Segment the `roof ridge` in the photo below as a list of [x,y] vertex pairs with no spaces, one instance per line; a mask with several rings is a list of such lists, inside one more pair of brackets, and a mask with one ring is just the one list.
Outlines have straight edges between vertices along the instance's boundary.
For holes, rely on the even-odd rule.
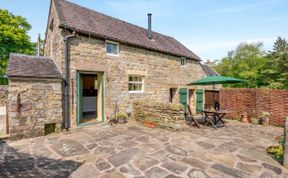
[[22,57],[20,56],[24,57],[37,58],[49,59],[52,60],[50,57],[42,56],[31,55],[19,53],[10,53],[10,56],[17,56]]
[[[134,24],[130,22],[125,21],[121,19],[114,17],[110,15],[105,14],[101,12],[97,11],[93,9],[88,8],[72,2],[66,0],[57,0],[59,1],[60,1],[71,4],[71,5],[76,6],[83,9],[89,10],[91,12],[100,14],[100,15],[108,17],[114,19],[123,23],[125,23],[129,25],[131,25],[135,27],[140,28],[146,31],[148,31],[147,28],[143,27],[139,25]],[[175,41],[175,38],[171,36],[163,34],[159,32],[153,31],[152,29],[152,33],[154,33],[168,37],[173,38]],[[54,0],[56,1],[58,1],[56,0]]]
[[56,7],[56,13],[58,17],[60,22],[59,27],[70,30],[74,30],[80,33],[97,36],[101,38],[114,40],[132,45],[166,54],[173,55],[179,57],[186,57],[198,61],[201,59],[198,56],[180,42],[173,37],[154,31],[152,32],[153,40],[148,39],[147,32],[148,34],[148,29],[114,17],[105,14],[97,11],[74,3],[67,0],[53,0]]

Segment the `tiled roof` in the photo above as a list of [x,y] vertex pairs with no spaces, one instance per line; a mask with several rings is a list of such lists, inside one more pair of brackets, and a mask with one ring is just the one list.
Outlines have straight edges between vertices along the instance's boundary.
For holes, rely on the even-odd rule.
[[9,77],[7,78],[18,77],[39,78],[56,78],[60,79],[61,78],[61,74],[60,72],[55,64],[52,59],[44,57],[36,56],[31,56],[20,54],[15,54],[11,53],[9,58],[7,70],[6,75]]
[[56,9],[60,22],[60,27],[68,29],[73,30],[79,33],[83,33],[88,35],[95,36],[120,42],[152,50],[177,56],[191,58],[189,59],[200,60],[200,58],[195,54],[175,39],[172,37],[160,34],[156,32],[152,32],[152,41],[147,36],[147,29],[131,24],[126,22],[89,9],[72,3],[64,0],[54,0]]
[[219,76],[219,72],[218,74],[214,69],[209,66],[205,64],[202,64],[203,69],[205,72],[207,76]]

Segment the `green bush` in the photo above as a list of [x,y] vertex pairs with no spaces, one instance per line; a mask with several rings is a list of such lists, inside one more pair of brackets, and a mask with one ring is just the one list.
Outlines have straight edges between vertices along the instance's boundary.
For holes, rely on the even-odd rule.
[[282,135],[279,140],[279,142],[278,140],[279,145],[269,146],[266,150],[266,152],[276,159],[277,161],[281,163],[283,162],[284,152],[284,148],[285,140],[283,135]]
[[272,155],[277,161],[282,162],[283,160],[284,152],[283,145],[275,145],[277,146],[272,146],[268,147],[266,151],[267,153]]
[[284,146],[285,142],[285,139],[283,135],[280,137],[280,139],[278,143],[283,146]]
[[127,115],[123,112],[120,112],[117,116],[118,119],[127,119]]

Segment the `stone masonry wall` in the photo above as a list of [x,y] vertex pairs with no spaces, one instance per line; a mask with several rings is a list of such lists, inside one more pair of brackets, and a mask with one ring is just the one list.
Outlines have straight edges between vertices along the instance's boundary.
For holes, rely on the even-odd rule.
[[228,118],[240,119],[241,115],[245,112],[247,112],[249,117],[258,118],[262,116],[263,112],[269,112],[270,114],[269,120],[271,125],[280,126],[284,126],[285,119],[288,115],[288,90],[272,90],[266,89],[244,88],[237,88],[233,89],[220,89],[220,108],[229,110],[229,113],[227,115]]
[[6,105],[8,94],[8,85],[0,85],[0,106],[2,106]]
[[[78,36],[71,40],[70,52],[71,54],[71,95],[76,96],[77,85],[76,84],[76,73],[82,65],[95,66],[93,69],[86,68],[87,71],[99,70],[104,72],[105,92],[104,90],[105,102],[105,116],[114,113],[113,108],[117,101],[120,111],[133,110],[133,101],[140,99],[148,99],[161,102],[169,102],[169,88],[177,88],[177,90],[175,98],[179,98],[178,96],[179,88],[183,87],[196,89],[202,87],[196,86],[187,86],[186,84],[190,83],[195,80],[202,78],[206,75],[198,61],[188,60],[186,67],[182,67],[180,63],[180,57],[171,56],[135,47],[120,44],[120,52],[118,56],[107,55],[104,41],[97,39],[89,38],[81,36]],[[144,93],[129,93],[128,88],[128,83],[129,75],[140,75],[144,76]],[[76,110],[77,102],[76,97],[71,98],[72,107],[71,111],[72,125],[75,125],[76,117]],[[207,86],[204,88],[212,88],[211,86]]]
[[[180,87],[197,89],[202,87],[196,86],[187,86],[188,83],[206,76],[198,61],[187,60],[187,67],[181,67],[180,57],[173,56],[136,47],[120,43],[120,52],[118,56],[106,55],[105,40],[96,38],[84,36],[78,34],[69,40],[69,58],[71,62],[70,67],[70,110],[71,126],[76,127],[77,107],[77,71],[101,72],[104,73],[104,106],[105,118],[114,112],[113,108],[117,103],[121,111],[131,110],[135,99],[149,99],[164,102],[169,102],[169,88],[177,88],[176,99]],[[45,56],[51,57],[64,75],[64,44],[63,40],[65,35],[70,34],[67,30],[58,28],[59,22],[53,3],[52,6],[48,23],[54,18],[54,27],[51,31],[48,27],[45,48]],[[143,93],[128,93],[128,79],[129,75],[143,75],[145,81]],[[203,88],[212,89],[211,85]]]
[[60,131],[62,120],[62,103],[61,80],[15,80],[11,79],[9,82],[8,106],[9,116],[9,124],[10,138],[11,140],[26,138],[40,136],[44,135],[44,128],[45,124],[56,123],[56,131]]
[[[47,28],[45,40],[44,56],[49,57],[54,60],[54,61],[59,69],[61,69],[62,72],[64,72],[64,40],[65,32],[61,29],[59,27],[60,23],[57,15],[56,14],[56,10],[54,5],[54,1],[51,1],[52,5],[51,3],[50,15],[47,22]],[[53,28],[49,28],[52,26],[53,26]]]
[[133,109],[133,117],[136,121],[143,122],[145,121],[152,122],[156,123],[157,127],[172,129],[178,130],[184,127],[185,121],[184,113],[183,108],[181,104],[164,103],[158,102],[152,102],[149,100],[138,100],[134,102]]

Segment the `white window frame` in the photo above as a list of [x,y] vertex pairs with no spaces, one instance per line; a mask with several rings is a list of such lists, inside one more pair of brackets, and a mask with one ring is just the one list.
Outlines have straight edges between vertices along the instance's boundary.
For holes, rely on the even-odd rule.
[[[107,40],[105,43],[105,50],[107,55],[114,56],[119,56],[119,43],[112,41]],[[117,47],[117,54],[109,53],[107,51],[107,44],[115,44]]]
[[183,57],[182,56],[180,60],[181,66],[182,67],[186,67],[187,65],[187,58]]
[[[141,75],[129,75],[128,78],[128,89],[129,93],[144,93],[145,83],[145,76]],[[131,91],[129,89],[129,84],[142,84],[142,90],[141,90],[133,91],[135,90]],[[129,78],[131,77],[141,77],[142,79],[142,81],[130,81]]]

